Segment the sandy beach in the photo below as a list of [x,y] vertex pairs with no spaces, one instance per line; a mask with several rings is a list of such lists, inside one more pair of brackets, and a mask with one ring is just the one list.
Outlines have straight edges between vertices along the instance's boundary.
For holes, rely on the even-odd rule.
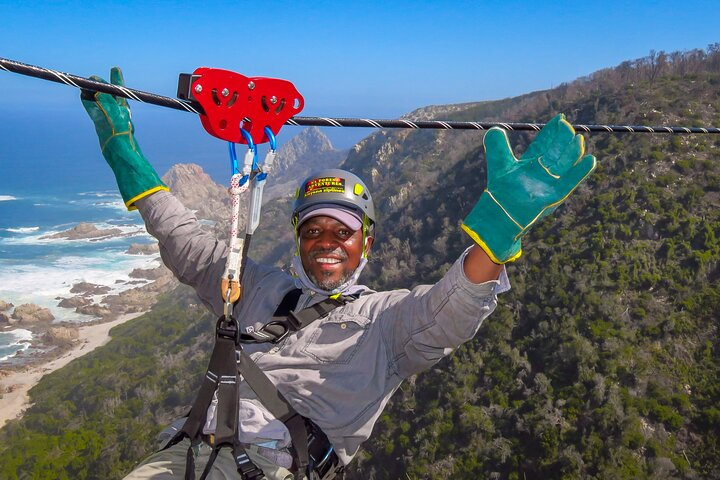
[[22,371],[12,372],[7,376],[0,378],[0,391],[12,385],[13,391],[4,394],[0,400],[0,429],[10,420],[20,417],[29,406],[28,390],[38,383],[42,376],[63,367],[73,360],[82,356],[107,343],[110,339],[109,330],[115,326],[142,315],[142,313],[133,313],[124,315],[116,320],[105,323],[81,327],[79,329],[79,338],[76,346],[71,350],[65,353],[60,357],[47,363],[28,367]]

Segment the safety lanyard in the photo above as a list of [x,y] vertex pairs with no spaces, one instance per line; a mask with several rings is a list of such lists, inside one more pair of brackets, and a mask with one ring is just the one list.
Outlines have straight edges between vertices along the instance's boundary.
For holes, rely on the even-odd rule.
[[[270,128],[266,126],[265,133],[270,140],[270,147],[262,164],[257,163],[257,146],[250,135],[245,129],[240,129],[249,147],[244,158],[242,170],[239,169],[235,147],[235,143],[229,141],[229,148],[232,173],[229,191],[232,201],[232,210],[230,222],[230,240],[229,251],[221,283],[221,294],[224,301],[224,314],[227,319],[232,315],[233,305],[239,300],[241,293],[241,282],[251,238],[259,223],[264,185],[267,179],[267,171],[271,169],[276,155],[276,142],[275,137]],[[249,190],[249,200],[247,204],[247,218],[244,236],[240,228],[240,208],[241,196]]]

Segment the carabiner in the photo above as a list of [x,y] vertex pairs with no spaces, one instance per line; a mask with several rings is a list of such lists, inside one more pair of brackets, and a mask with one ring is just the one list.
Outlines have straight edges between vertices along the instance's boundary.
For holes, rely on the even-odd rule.
[[234,142],[228,142],[228,147],[230,156],[231,166],[231,176],[239,173],[239,168],[237,159],[237,155]]
[[[252,162],[250,166],[250,171],[246,173],[244,167],[244,174],[248,174],[252,171],[257,170],[257,144],[254,143],[251,135],[246,129],[240,128],[241,133],[245,139],[248,145],[248,151],[253,153]],[[246,153],[245,167],[247,167],[248,157]]]
[[274,134],[268,125],[264,128],[264,132],[268,138],[269,139],[270,147],[272,151],[276,151],[276,139]]

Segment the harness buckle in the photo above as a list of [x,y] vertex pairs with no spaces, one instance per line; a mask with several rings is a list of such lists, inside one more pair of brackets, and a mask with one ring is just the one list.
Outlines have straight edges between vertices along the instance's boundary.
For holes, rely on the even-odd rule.
[[287,321],[293,326],[295,330],[298,330],[302,328],[302,324],[301,320],[297,317],[295,311],[291,310],[287,316]]
[[236,345],[239,344],[240,332],[239,324],[235,318],[231,315],[224,315],[217,320],[216,327],[216,336],[226,338],[233,339]]

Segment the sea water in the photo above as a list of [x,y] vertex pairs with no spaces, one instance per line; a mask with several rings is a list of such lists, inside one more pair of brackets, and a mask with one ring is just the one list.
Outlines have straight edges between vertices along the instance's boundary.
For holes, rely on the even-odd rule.
[[[159,265],[159,255],[130,255],[125,252],[132,243],[153,243],[153,239],[145,231],[138,211],[128,212],[116,190],[81,191],[71,188],[56,188],[54,192],[4,187],[0,192],[0,299],[18,306],[25,303],[33,303],[49,309],[58,321],[87,322],[95,317],[76,313],[73,309],[58,307],[59,299],[75,296],[69,291],[77,282],[86,282],[110,287],[112,294],[137,286],[127,284],[131,279],[128,274],[135,268],[152,268]],[[50,235],[71,229],[81,222],[93,223],[98,229],[119,228],[125,236],[96,240],[48,239]],[[0,362],[28,347],[32,334],[27,329],[11,328],[0,329]],[[103,297],[93,297],[97,303]],[[9,316],[12,309],[3,313]]]

